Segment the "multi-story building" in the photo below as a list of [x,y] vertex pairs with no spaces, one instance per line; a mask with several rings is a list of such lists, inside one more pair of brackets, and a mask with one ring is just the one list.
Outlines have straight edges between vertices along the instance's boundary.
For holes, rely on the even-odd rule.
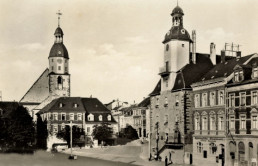
[[227,104],[226,96],[228,88],[226,88],[227,84],[231,82],[231,81],[234,76],[234,70],[235,66],[244,66],[251,62],[258,55],[254,54],[242,57],[241,56],[241,52],[237,52],[237,57],[229,57],[225,55],[225,51],[221,51],[221,60],[217,62],[217,64],[202,77],[199,81],[192,84],[193,92],[194,105],[192,113],[193,117],[194,124],[193,147],[193,164],[199,165],[197,164],[216,165],[228,165],[228,154],[226,153],[228,146],[227,139],[229,139],[228,132],[226,104]]
[[206,72],[212,68],[216,60],[216,55],[212,54],[204,54],[196,53],[196,32],[192,31],[192,38],[183,25],[183,21],[184,11],[178,6],[176,6],[171,13],[172,19],[172,27],[166,34],[163,42],[164,46],[163,66],[159,69],[159,74],[161,78],[154,90],[150,95],[151,99],[151,105],[150,109],[152,116],[151,132],[152,130],[151,146],[153,150],[153,154],[161,154],[163,159],[168,156],[171,149],[177,149],[175,155],[175,162],[179,163],[183,163],[184,152],[192,152],[192,134],[193,130],[190,109],[193,105],[192,96],[192,89],[190,85],[194,82],[198,81]]
[[85,130],[86,137],[93,141],[92,133],[95,125],[99,125],[103,123],[107,123],[112,129],[112,137],[108,139],[108,144],[116,144],[116,133],[118,132],[118,128],[117,123],[114,119],[110,112],[98,99],[94,98],[69,97],[60,97],[62,98],[55,99],[37,113],[41,115],[43,120],[47,120],[48,130],[51,133],[48,139],[48,148],[51,148],[53,144],[61,143],[65,142],[63,140],[57,139],[55,134],[60,130],[61,130],[66,126],[64,125],[69,125],[69,121],[72,121],[74,125],[76,125],[81,128]]
[[227,92],[226,99],[227,103],[226,108],[227,126],[226,153],[226,157],[227,165],[257,165],[258,155],[258,123],[257,119],[258,113],[258,99],[257,95],[258,91],[258,70],[257,66],[258,62],[258,58],[255,58],[246,64],[242,65],[235,65],[234,69],[232,81],[226,86]]

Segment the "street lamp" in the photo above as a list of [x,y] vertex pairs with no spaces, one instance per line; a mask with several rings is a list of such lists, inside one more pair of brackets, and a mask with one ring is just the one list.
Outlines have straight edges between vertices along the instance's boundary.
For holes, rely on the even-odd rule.
[[77,158],[77,157],[75,154],[73,157],[72,152],[72,126],[77,125],[73,123],[72,122],[71,120],[69,124],[65,124],[70,126],[70,143],[71,153],[69,157],[69,159],[71,159],[76,160]]

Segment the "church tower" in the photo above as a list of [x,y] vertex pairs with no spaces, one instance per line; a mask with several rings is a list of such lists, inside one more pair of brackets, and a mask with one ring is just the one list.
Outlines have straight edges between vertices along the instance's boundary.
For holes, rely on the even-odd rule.
[[54,33],[55,39],[55,41],[50,51],[48,59],[49,59],[49,93],[51,97],[60,97],[65,96],[69,97],[70,95],[70,84],[69,63],[69,57],[68,52],[64,44],[63,43],[63,37],[64,35],[62,30],[60,27],[60,17],[61,13],[59,11],[58,16],[58,26]]
[[164,46],[164,56],[163,67],[160,68],[159,75],[161,75],[161,91],[165,91],[170,90],[173,88],[176,75],[176,72],[189,63],[190,57],[190,48],[192,41],[190,36],[186,29],[184,29],[183,24],[183,19],[184,13],[182,9],[178,6],[176,6],[173,10],[171,14],[172,18],[172,26],[170,30],[166,33],[165,38],[163,42]]

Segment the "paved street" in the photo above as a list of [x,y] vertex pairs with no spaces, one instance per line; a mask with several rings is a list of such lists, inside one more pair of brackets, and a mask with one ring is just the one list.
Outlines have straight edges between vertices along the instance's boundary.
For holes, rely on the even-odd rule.
[[[164,162],[154,161],[148,161],[148,145],[147,143],[143,144],[139,144],[139,140],[136,140],[131,142],[126,145],[118,146],[114,146],[102,148],[84,149],[74,149],[73,153],[79,156],[83,156],[93,158],[106,160],[111,161],[126,163],[135,165],[139,165],[146,166],[144,165],[153,166],[164,166],[165,164]],[[179,164],[173,164],[173,166],[184,166],[180,164]],[[66,149],[65,153],[70,153],[70,151]],[[187,166],[187,165],[183,165],[185,166]]]

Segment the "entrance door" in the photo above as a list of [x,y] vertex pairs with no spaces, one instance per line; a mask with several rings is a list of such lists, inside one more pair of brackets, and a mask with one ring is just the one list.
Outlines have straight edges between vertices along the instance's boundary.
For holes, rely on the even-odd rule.
[[245,162],[245,146],[243,142],[239,142],[238,146],[239,152],[239,166],[244,166]]

